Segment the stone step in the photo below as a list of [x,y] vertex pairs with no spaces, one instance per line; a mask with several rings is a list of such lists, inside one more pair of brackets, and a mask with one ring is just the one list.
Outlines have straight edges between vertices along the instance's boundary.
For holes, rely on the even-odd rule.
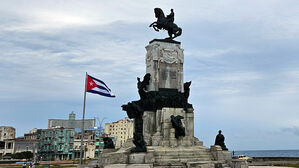
[[155,161],[162,160],[185,160],[192,161],[190,160],[195,161],[212,161],[212,159],[210,158],[200,158],[192,157],[188,158],[184,157],[186,158],[171,157],[161,157],[159,158],[155,158]]
[[156,165],[158,166],[154,166],[154,168],[186,168],[186,166],[166,166],[162,165],[164,166],[160,166]]
[[227,163],[223,163],[222,166],[222,168],[231,168]]
[[191,158],[187,159],[177,158],[170,158],[172,159],[168,158],[155,158],[155,162],[157,163],[164,162],[188,162],[203,161],[211,161],[211,159],[207,158]]
[[157,160],[158,159],[191,159],[200,161],[201,160],[212,160],[212,158],[208,157],[187,157],[173,156],[163,156],[165,157],[161,156],[163,157],[153,157]]
[[162,153],[158,153],[154,152],[154,155],[164,155],[162,156],[169,155],[183,155],[181,156],[188,155],[194,155],[199,156],[203,155],[203,156],[208,155],[212,156],[211,155],[210,153],[193,153],[195,152],[191,153],[193,152],[187,152],[189,153],[185,152],[187,153],[175,152]]
[[204,154],[200,155],[192,154],[187,155],[175,154],[169,154],[167,155],[154,155],[155,158],[159,158],[163,157],[172,158],[172,157],[177,158],[207,158],[211,159],[213,158],[212,155],[208,154],[202,155]]
[[207,156],[213,156],[209,153],[183,153],[172,152],[168,153],[154,153],[155,156],[170,156],[174,155],[187,156],[205,156],[209,155]]
[[210,152],[198,151],[155,151],[152,153],[161,154],[161,155],[164,154],[162,155],[169,154],[174,154],[172,153],[178,154],[176,153],[183,154],[187,154],[185,155],[194,154],[212,154]]
[[191,154],[186,155],[178,154],[169,154],[165,155],[154,155],[154,157],[189,157],[204,158],[212,158],[212,156],[208,154],[203,155]]

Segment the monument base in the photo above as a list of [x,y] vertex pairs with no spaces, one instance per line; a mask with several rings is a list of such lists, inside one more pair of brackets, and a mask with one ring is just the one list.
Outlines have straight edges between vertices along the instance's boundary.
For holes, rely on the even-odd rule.
[[[147,146],[147,152],[143,153],[130,153],[131,148],[122,148],[116,152],[112,152],[106,153],[104,152],[100,154],[99,161],[99,165],[101,168],[124,167],[157,167],[162,168],[166,167],[171,168],[192,168],[190,167],[212,168],[216,167],[218,168],[231,167],[232,163],[231,154],[229,151],[217,151],[219,155],[215,156],[213,152],[215,152],[214,148],[210,149],[203,146],[188,146],[190,147],[182,146],[175,147],[151,146]],[[220,154],[221,152],[226,154]]]

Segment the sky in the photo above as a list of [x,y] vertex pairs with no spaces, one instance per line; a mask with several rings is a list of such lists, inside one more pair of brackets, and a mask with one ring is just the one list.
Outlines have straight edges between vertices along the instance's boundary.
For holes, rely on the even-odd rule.
[[48,119],[66,119],[73,110],[79,120],[82,116],[85,72],[104,81],[116,96],[116,98],[108,98],[87,93],[86,118],[98,118],[104,122],[110,122],[125,118],[127,114],[121,110],[121,105],[139,98],[136,86],[136,77],[145,75],[145,47],[153,38],[167,38],[167,31],[156,32],[148,25],[155,21],[153,9],[160,6],[167,15],[173,7],[175,14],[175,22],[183,31],[182,35],[176,39],[184,50],[184,81],[192,81],[189,102],[193,104],[195,116],[195,135],[208,147],[214,144],[214,140],[220,128],[226,139],[226,146],[231,150],[254,150],[299,149],[299,18],[299,0],[293,0],[191,0],[187,1],[171,0],[160,1],[137,0],[89,0],[85,1],[77,0],[3,0],[0,7],[0,125],[16,127],[18,137],[34,128],[47,128]]

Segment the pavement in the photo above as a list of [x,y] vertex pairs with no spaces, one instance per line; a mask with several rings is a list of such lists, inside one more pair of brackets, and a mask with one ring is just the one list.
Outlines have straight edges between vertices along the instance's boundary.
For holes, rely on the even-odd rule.
[[292,168],[290,167],[276,166],[275,166],[249,166],[249,168]]
[[77,168],[95,168],[98,163],[96,162],[99,160],[92,160],[88,162],[88,165],[80,165],[82,166],[78,165]]

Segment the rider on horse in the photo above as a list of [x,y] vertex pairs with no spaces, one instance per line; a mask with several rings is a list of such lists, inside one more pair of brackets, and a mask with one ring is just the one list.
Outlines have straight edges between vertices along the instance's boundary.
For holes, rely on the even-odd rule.
[[176,37],[181,35],[182,31],[182,29],[175,24],[174,21],[174,11],[175,10],[171,9],[171,13],[165,17],[164,13],[163,13],[162,9],[158,8],[154,8],[155,16],[157,19],[157,21],[152,23],[150,26],[151,27],[153,27],[155,31],[158,31],[162,29],[167,30],[168,32],[169,37],[166,39],[173,39]]

